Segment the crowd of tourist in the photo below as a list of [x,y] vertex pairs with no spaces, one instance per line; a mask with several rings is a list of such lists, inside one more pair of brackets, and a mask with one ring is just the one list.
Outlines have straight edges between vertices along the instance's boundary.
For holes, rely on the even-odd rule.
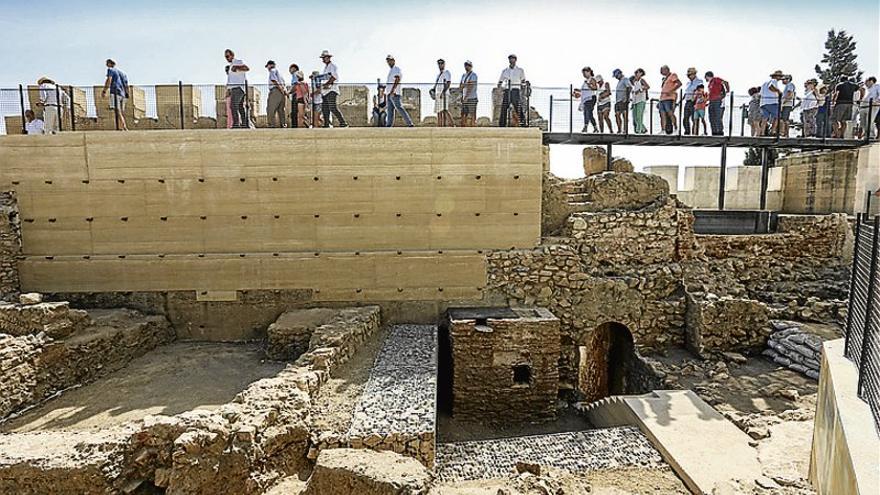
[[[664,64],[660,69],[659,98],[649,98],[650,85],[644,69],[638,68],[628,77],[621,68],[612,71],[613,81],[607,81],[588,66],[582,68],[583,83],[570,96],[579,100],[578,110],[583,114],[583,132],[647,134],[649,130],[644,121],[647,105],[655,105],[659,115],[661,132],[670,134],[722,136],[725,132],[724,116],[733,101],[729,82],[707,70],[701,79],[696,68],[687,68],[685,81]],[[742,106],[743,118],[749,125],[752,136],[790,136],[793,110],[800,108],[801,137],[864,137],[867,132],[875,139],[880,121],[880,87],[873,75],[860,84],[846,77],[831,89],[813,78],[804,82],[803,94],[799,94],[790,74],[776,69],[762,85],[748,88],[749,102]],[[269,91],[266,104],[267,122],[270,127],[349,127],[337,104],[340,92],[338,67],[333,63],[333,54],[325,50],[319,55],[324,67],[306,76],[296,63],[289,65],[290,85],[271,59],[266,63]],[[437,77],[429,90],[438,127],[475,127],[479,100],[478,77],[471,60],[465,61],[457,89],[460,93],[460,119],[456,124],[451,112],[453,79],[444,59],[437,59]],[[249,66],[228,49],[224,51],[226,80],[226,126],[230,128],[256,128],[251,101],[247,96]],[[413,127],[414,123],[403,102],[403,71],[392,54],[385,57],[389,69],[384,83],[378,83],[372,102],[372,124],[378,127],[393,127],[398,115],[406,126]],[[515,55],[511,54],[496,83],[502,94],[497,122],[500,127],[527,125],[524,100],[532,89]],[[56,133],[59,129],[60,105],[67,105],[67,96],[48,76],[38,79],[39,97],[37,104],[43,111],[43,120],[38,120],[31,111],[25,113],[25,131],[30,134]],[[127,129],[123,111],[128,97],[128,76],[109,58],[102,96],[116,113],[120,129]],[[856,127],[847,133],[848,124]],[[610,119],[613,106],[614,122]]]

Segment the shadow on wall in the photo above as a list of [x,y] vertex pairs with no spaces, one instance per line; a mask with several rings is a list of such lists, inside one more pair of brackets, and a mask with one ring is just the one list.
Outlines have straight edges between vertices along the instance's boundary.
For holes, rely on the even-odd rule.
[[641,361],[636,353],[632,333],[626,325],[618,322],[607,322],[600,325],[586,335],[582,342],[577,343],[578,351],[578,377],[577,392],[581,400],[588,402],[596,401],[611,395],[643,392],[636,375],[641,371]]

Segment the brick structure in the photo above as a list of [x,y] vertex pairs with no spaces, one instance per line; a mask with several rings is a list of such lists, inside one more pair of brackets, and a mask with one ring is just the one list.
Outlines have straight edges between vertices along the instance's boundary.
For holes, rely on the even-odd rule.
[[21,254],[21,240],[19,212],[15,191],[0,191],[0,300],[16,301],[20,290],[20,281],[16,258]]
[[560,351],[560,321],[545,308],[513,309],[512,314],[483,318],[478,312],[449,310],[447,318],[452,357],[452,416],[469,421],[478,421],[482,423],[535,422],[551,420],[556,417],[556,402],[559,385],[558,363]]

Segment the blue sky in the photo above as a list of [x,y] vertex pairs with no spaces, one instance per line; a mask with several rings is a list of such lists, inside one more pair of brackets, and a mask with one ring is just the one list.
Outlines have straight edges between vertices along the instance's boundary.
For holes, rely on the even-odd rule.
[[[442,2],[367,2],[327,0],[321,2],[169,1],[164,0],[112,2],[0,0],[0,29],[3,33],[4,68],[0,74],[0,88],[32,82],[45,73],[65,84],[101,84],[104,58],[113,57],[136,84],[184,81],[206,83],[223,82],[223,48],[230,47],[254,69],[250,79],[263,83],[265,61],[271,57],[283,66],[295,61],[308,70],[319,68],[318,55],[323,48],[334,52],[343,82],[370,82],[386,75],[385,55],[393,52],[408,82],[433,82],[436,58],[445,57],[456,78],[465,59],[471,59],[485,83],[497,77],[511,51],[517,53],[529,79],[537,86],[565,86],[579,81],[579,68],[587,64],[606,76],[617,66],[629,73],[636,67],[644,67],[656,89],[659,65],[668,64],[682,75],[689,65],[701,71],[712,70],[732,83],[735,92],[742,93],[777,68],[793,74],[797,82],[814,75],[812,67],[820,59],[827,30],[840,27],[857,36],[860,65],[867,74],[879,73],[880,8],[877,0],[772,2],[744,1],[663,2],[635,1],[531,1],[489,2],[451,0]],[[652,160],[662,162],[672,150],[658,150]],[[710,157],[714,150],[698,150]]]

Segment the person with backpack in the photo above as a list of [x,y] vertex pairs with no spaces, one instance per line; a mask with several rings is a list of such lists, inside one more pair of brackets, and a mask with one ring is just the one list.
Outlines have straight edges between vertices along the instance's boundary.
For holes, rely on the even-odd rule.
[[708,104],[708,112],[711,131],[713,136],[720,136],[724,135],[723,123],[724,107],[723,103],[730,91],[728,82],[719,77],[716,77],[712,71],[707,71],[704,76],[707,82]]
[[437,63],[439,71],[433,87],[429,92],[431,98],[435,101],[434,110],[437,117],[437,127],[452,127],[454,123],[449,110],[449,104],[451,81],[451,75],[450,71],[445,69],[445,60],[438,58]]

